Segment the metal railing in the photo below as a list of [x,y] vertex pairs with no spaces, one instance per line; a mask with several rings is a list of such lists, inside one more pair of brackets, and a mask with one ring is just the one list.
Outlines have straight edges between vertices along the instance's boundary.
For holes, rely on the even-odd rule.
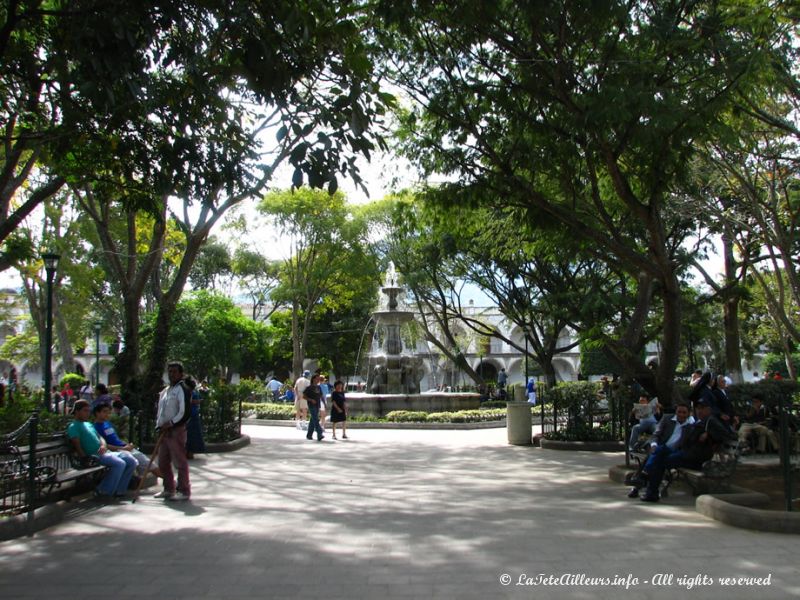
[[[27,511],[31,519],[38,499],[39,483],[39,467],[36,457],[39,418],[38,411],[34,411],[32,415],[17,429],[7,434],[0,435],[0,514],[4,515],[19,514]],[[24,440],[28,442],[27,448],[23,444]]]

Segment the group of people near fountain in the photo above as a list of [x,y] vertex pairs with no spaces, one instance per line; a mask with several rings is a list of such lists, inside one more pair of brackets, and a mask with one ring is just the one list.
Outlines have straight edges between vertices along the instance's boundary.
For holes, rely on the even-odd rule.
[[312,375],[307,369],[296,381],[294,385],[294,400],[296,427],[307,432],[306,436],[309,440],[313,439],[313,434],[317,433],[317,441],[323,441],[325,429],[324,425],[327,414],[328,404],[330,400],[330,420],[332,427],[332,438],[337,439],[336,427],[337,423],[341,424],[342,438],[347,439],[346,429],[347,411],[344,383],[339,379],[335,382],[331,391],[327,376],[323,375],[319,370]]

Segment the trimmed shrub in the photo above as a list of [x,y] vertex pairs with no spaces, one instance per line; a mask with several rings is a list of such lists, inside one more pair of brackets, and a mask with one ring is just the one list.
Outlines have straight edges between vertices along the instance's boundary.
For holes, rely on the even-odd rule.
[[602,388],[599,382],[578,381],[576,382],[561,382],[549,391],[550,399],[556,402],[560,410],[567,409],[580,411],[590,408],[599,401],[598,394]]
[[428,413],[420,411],[410,411],[400,410],[398,411],[391,411],[386,415],[386,419],[391,422],[427,422]]
[[545,439],[557,441],[617,441],[612,435],[610,426],[606,425],[595,428],[584,425],[552,432],[544,433]]
[[489,400],[481,403],[481,409],[505,408],[507,404],[507,401],[499,400]]
[[61,379],[59,383],[59,389],[63,389],[66,384],[69,383],[72,390],[78,392],[84,384],[84,383],[88,378],[85,376],[75,373],[66,373]]
[[276,420],[292,420],[295,415],[295,410],[292,404],[260,403],[243,403],[243,411],[251,412],[255,413],[255,418],[259,419]]
[[738,412],[742,413],[746,411],[746,407],[751,401],[753,396],[760,396],[767,406],[774,407],[782,400],[789,401],[800,392],[800,383],[789,380],[766,380],[758,382],[731,385],[727,389],[728,396]]
[[420,411],[393,411],[387,414],[386,420],[392,422],[421,422],[444,423],[469,423],[501,420],[505,418],[506,414],[506,409],[470,410],[451,412],[427,413]]
[[[777,372],[784,378],[788,378],[789,375],[784,355],[773,353],[769,353],[764,356],[762,363],[762,368],[765,373]],[[800,372],[800,353],[792,353],[791,358],[796,373]]]

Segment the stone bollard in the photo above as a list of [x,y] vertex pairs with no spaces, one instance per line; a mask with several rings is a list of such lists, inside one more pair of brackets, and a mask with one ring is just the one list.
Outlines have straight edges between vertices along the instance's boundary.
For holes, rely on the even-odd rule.
[[523,385],[517,385],[514,387],[513,398],[513,402],[527,402],[527,396],[526,387]]
[[526,402],[507,402],[507,427],[508,443],[514,445],[530,445],[532,442],[532,430],[531,405]]

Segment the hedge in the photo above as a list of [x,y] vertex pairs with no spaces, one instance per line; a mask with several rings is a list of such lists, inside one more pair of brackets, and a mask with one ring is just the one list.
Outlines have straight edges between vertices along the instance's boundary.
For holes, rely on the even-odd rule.
[[427,413],[420,411],[392,411],[386,415],[386,420],[392,422],[418,422],[441,423],[470,423],[503,420],[506,416],[506,410],[498,408],[485,410],[480,409],[476,410],[468,410],[452,412]]

